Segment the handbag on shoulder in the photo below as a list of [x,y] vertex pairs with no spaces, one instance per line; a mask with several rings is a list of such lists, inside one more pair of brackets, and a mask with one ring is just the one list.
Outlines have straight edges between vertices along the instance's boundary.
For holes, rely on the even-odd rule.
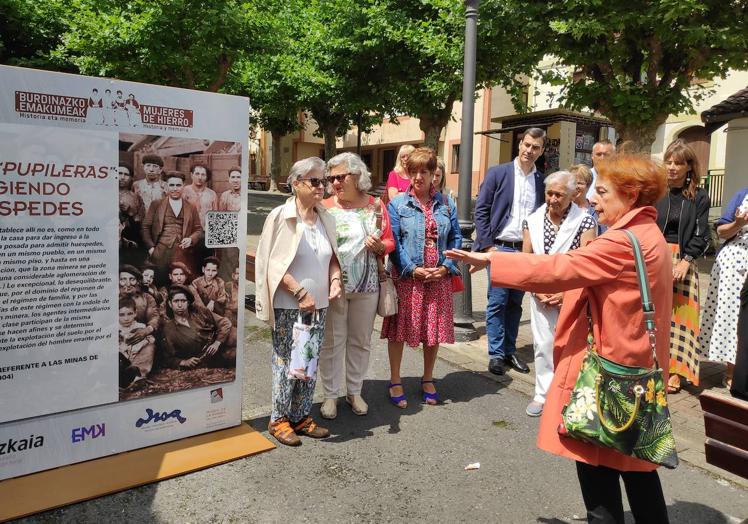
[[629,230],[624,230],[633,244],[636,271],[641,293],[645,327],[649,335],[649,342],[654,364],[652,368],[645,368],[625,366],[604,358],[597,353],[594,340],[592,319],[588,305],[589,334],[587,340],[587,351],[568,404],[562,410],[562,422],[557,430],[561,435],[613,449],[623,454],[673,469],[678,463],[662,370],[657,361],[654,317],[655,309],[651,298],[648,277],[640,246],[635,236]]
[[[379,296],[377,308],[377,315],[384,317],[394,316],[398,311],[398,301],[397,292],[392,278],[390,274],[386,269],[384,263],[384,257],[376,256],[379,281]],[[375,207],[376,227],[378,231],[382,231],[382,217],[380,200],[378,197],[375,201]]]

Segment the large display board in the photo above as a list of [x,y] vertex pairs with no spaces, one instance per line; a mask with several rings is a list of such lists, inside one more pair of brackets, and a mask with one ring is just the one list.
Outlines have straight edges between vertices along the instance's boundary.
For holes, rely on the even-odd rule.
[[242,338],[236,328],[243,325],[243,286],[245,238],[239,227],[246,212],[248,99],[144,84],[0,66],[0,480],[240,424]]

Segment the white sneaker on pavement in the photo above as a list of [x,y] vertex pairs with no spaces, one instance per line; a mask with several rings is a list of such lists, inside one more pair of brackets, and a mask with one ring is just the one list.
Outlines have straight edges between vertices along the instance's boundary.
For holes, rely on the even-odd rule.
[[544,404],[535,401],[531,401],[528,405],[526,409],[526,414],[531,417],[540,417],[543,411]]

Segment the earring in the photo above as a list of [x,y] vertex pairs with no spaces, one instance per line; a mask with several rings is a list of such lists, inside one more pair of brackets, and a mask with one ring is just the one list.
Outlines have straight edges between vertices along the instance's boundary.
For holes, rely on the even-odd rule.
[[685,186],[690,186],[692,173],[693,172],[689,171],[685,180]]

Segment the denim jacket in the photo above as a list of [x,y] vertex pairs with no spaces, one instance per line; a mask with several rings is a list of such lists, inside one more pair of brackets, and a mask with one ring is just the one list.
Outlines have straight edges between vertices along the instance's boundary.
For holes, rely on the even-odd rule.
[[[395,241],[395,250],[389,255],[391,263],[396,267],[401,277],[410,278],[417,267],[422,267],[424,263],[425,231],[425,222],[424,213],[420,204],[414,196],[407,193],[401,193],[388,203],[388,212],[390,216],[392,231]],[[454,200],[436,191],[432,201],[432,211],[437,224],[438,234],[438,265],[444,265],[452,275],[461,274],[453,261],[445,258],[444,252],[449,249],[461,247],[462,241]],[[444,199],[448,200],[448,205],[444,205]]]

